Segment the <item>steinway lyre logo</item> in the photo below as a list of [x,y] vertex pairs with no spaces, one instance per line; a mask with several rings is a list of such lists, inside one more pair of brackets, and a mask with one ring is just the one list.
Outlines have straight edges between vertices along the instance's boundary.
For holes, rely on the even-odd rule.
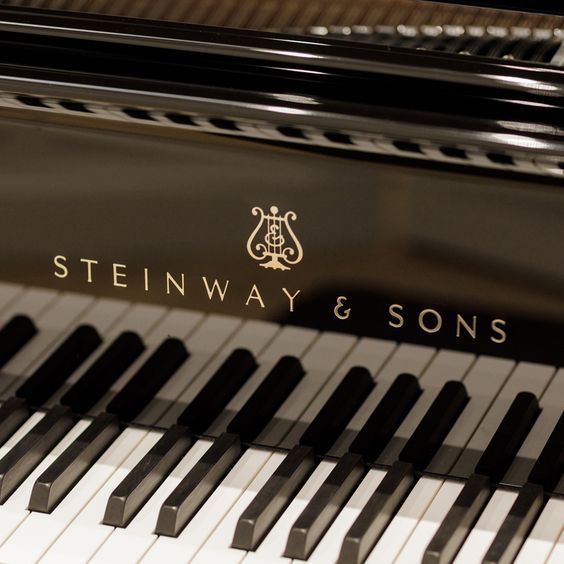
[[296,221],[297,215],[293,210],[281,215],[277,206],[274,205],[270,207],[269,213],[265,213],[260,207],[254,207],[251,212],[255,217],[260,215],[258,223],[247,242],[247,251],[252,258],[258,261],[265,261],[259,266],[279,270],[290,270],[292,266],[297,264],[303,259],[303,249],[291,226],[290,222]]

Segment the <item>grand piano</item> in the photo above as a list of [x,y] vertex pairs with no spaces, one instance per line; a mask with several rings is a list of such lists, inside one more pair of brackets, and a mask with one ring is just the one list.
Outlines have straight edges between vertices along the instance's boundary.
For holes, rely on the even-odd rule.
[[564,6],[551,0],[429,2],[414,0],[113,0],[2,0],[0,14],[0,563],[246,563],[561,563],[564,558]]

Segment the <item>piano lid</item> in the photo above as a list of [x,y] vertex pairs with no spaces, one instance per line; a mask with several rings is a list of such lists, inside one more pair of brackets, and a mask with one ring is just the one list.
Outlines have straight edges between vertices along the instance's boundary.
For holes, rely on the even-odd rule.
[[471,27],[478,33],[479,28],[491,27],[500,29],[541,30],[554,30],[564,27],[564,10],[564,4],[559,0],[461,0],[433,2],[421,0],[307,0],[273,0],[258,3],[254,0],[130,0],[119,1],[99,0],[0,0],[0,6],[7,6],[89,13],[247,29],[299,32],[311,28],[337,30],[342,27],[346,36],[351,30],[369,32],[376,26],[406,27],[437,26]]
[[538,12],[548,14],[564,14],[564,4],[559,0],[435,0],[440,2],[489,7],[497,9],[517,10],[522,11]]

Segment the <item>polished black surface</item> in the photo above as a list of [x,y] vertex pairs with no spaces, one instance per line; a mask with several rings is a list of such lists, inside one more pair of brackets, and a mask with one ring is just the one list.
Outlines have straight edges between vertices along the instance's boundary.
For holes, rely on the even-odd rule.
[[499,9],[517,10],[539,12],[549,14],[564,14],[564,9],[560,0],[434,0],[436,1],[454,4],[472,5],[481,6]]
[[[559,242],[562,237],[560,179],[563,150],[559,133],[562,75],[557,67],[354,45],[328,39],[282,36],[265,33],[130,21],[118,45],[110,36],[98,41],[103,30],[123,30],[123,23],[110,18],[5,10],[5,65],[0,83],[16,95],[11,106],[0,110],[1,132],[12,140],[0,156],[2,176],[12,189],[2,196],[9,211],[1,228],[0,259],[6,280],[249,317],[258,317],[327,329],[545,362],[560,363],[564,306]],[[292,226],[304,252],[302,261],[286,271],[264,268],[247,253],[247,242],[259,219],[251,213],[256,206],[267,213],[271,206],[297,214]],[[151,33],[167,38],[165,48],[142,44]],[[209,290],[217,279],[218,286],[210,298]],[[86,260],[93,260],[89,279]]]

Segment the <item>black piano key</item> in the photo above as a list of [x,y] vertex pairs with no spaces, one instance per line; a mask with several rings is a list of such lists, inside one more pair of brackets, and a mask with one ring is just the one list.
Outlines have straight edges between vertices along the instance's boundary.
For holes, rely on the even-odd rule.
[[199,434],[204,433],[257,368],[257,364],[252,353],[245,349],[234,350],[178,418],[177,423],[190,428],[192,432]]
[[323,454],[332,446],[375,385],[369,371],[361,367],[353,367],[347,373],[300,438],[300,445],[293,448],[282,463],[241,516],[237,525],[233,543],[233,547],[254,550],[273,525],[275,520],[282,512],[314,468],[313,456]]
[[564,471],[564,413],[562,413],[549,438],[531,471],[528,477],[528,482],[541,485],[547,492],[554,490],[561,478]]
[[364,474],[364,462],[371,462],[379,456],[422,392],[416,377],[408,374],[401,374],[396,378],[349,447],[349,452],[341,459],[293,525],[286,546],[285,556],[305,560],[309,556]]
[[37,328],[31,319],[24,315],[16,315],[7,322],[0,330],[0,369],[23,348],[37,333]]
[[26,401],[20,398],[8,398],[0,407],[0,445],[4,443],[29,417],[29,411]]
[[161,344],[139,369],[136,373],[108,404],[106,408],[106,412],[116,414],[122,423],[132,421],[147,405],[155,396],[159,390],[172,376],[188,358],[189,354],[183,342],[175,338],[167,338]]
[[112,493],[107,504],[104,519],[105,524],[125,528],[145,502],[160,485],[168,474],[193,443],[189,433],[203,433],[223,410],[244,384],[257,367],[253,354],[243,348],[233,351],[177,419],[178,424],[169,429],[132,470]]
[[452,428],[469,400],[467,392],[463,383],[458,381],[449,381],[444,385],[421,421],[398,456],[399,460],[413,464],[416,470],[421,471],[425,469]]
[[80,378],[61,398],[60,403],[71,408],[75,414],[80,413],[87,413],[103,396],[109,390],[111,386],[131,365],[141,354],[145,348],[142,339],[134,332],[127,331],[120,334],[97,359]]
[[338,562],[362,562],[379,538],[413,484],[415,471],[423,471],[436,453],[447,435],[457,420],[468,401],[468,395],[464,384],[458,381],[449,381],[443,386],[399,455],[399,460],[394,463],[347,533],[343,542]]
[[193,442],[188,430],[185,426],[175,425],[169,429],[129,473],[111,494],[107,503],[103,520],[104,524],[119,527],[126,527],[142,506],[160,485],[171,470],[187,452]]
[[101,338],[96,329],[89,325],[82,325],[75,329],[16,391],[16,396],[25,399],[29,405],[40,406],[56,392],[67,378],[73,373],[102,342]]
[[544,491],[541,485],[528,482],[519,491],[518,496],[497,533],[482,562],[489,564],[509,564],[513,562],[526,538],[536,518],[542,509],[544,497]]
[[[304,371],[299,360],[295,357],[285,356],[278,361],[227,427],[227,431],[216,440],[208,452],[191,470],[163,505],[159,513],[157,528],[164,535],[175,536],[179,534],[193,514],[196,506],[201,505],[237,459],[239,455],[233,456],[236,450],[234,444],[238,445],[239,452],[241,443],[250,441],[255,438],[268,423],[302,378]],[[199,488],[198,492],[193,491],[202,475],[205,475],[205,488]],[[218,468],[209,465],[214,460]]]
[[358,367],[352,367],[331,395],[314,419],[300,438],[299,445],[312,447],[317,454],[325,454],[344,430],[347,424],[374,387],[375,383],[370,373],[366,368]]
[[423,561],[427,564],[452,562],[491,495],[493,484],[501,480],[512,462],[540,412],[537,399],[533,393],[521,392],[516,396],[477,464],[472,475],[468,480],[431,541],[426,548]]
[[444,564],[452,562],[491,495],[491,481],[487,476],[473,473],[466,483],[425,551],[422,562],[426,564]]
[[49,514],[69,491],[88,470],[118,434],[120,429],[117,417],[106,413],[99,414],[74,442],[57,458],[55,462],[41,474],[34,484],[32,491],[28,509]]
[[255,550],[266,535],[278,517],[303,483],[311,473],[315,465],[314,451],[312,447],[304,446],[297,446],[287,455],[283,461],[239,518],[234,535],[232,547],[247,550]]
[[497,482],[501,480],[511,464],[523,442],[534,424],[540,412],[538,401],[535,395],[529,392],[522,392],[517,395],[482,455],[475,468],[475,473],[488,476],[492,481]]
[[164,502],[159,512],[155,533],[168,536],[177,536],[191,518],[198,510],[240,456],[241,452],[241,445],[238,435],[224,433],[217,439],[187,475]]
[[249,442],[256,438],[302,379],[305,373],[299,359],[291,356],[285,356],[280,359],[265,378],[242,408],[227,426],[227,432],[237,434],[243,442]]
[[57,442],[66,434],[73,424],[70,410],[62,406],[56,406],[47,412],[43,418],[11,449],[0,460],[0,503],[3,503],[33,470]]
[[392,466],[347,533],[344,540],[337,560],[338,564],[357,564],[363,562],[395,514],[399,506],[406,496],[414,481],[414,466],[409,463],[397,461]]
[[284,557],[307,560],[317,544],[345,503],[354,489],[360,482],[365,473],[363,458],[358,454],[348,453],[342,457],[292,526],[287,542]]
[[545,493],[553,490],[561,479],[564,469],[564,412],[560,417],[536,462],[528,477],[528,482],[520,489],[519,494],[497,534],[485,557],[484,562],[493,563],[500,563],[512,562],[526,538],[526,536],[542,507]]
[[422,392],[417,378],[409,374],[401,374],[395,380],[374,410],[350,446],[348,452],[360,454],[366,462],[372,462],[379,456],[417,400]]

